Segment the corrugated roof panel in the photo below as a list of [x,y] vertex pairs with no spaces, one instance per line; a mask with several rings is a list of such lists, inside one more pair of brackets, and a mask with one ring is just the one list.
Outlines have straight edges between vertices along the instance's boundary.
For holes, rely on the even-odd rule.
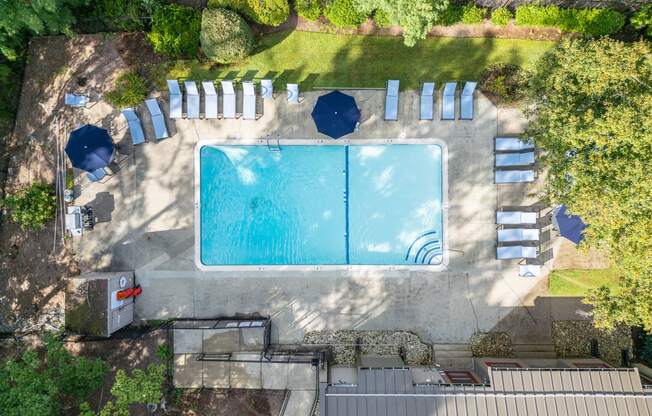
[[570,375],[571,383],[571,389],[576,392],[583,391],[584,389],[583,383],[582,376],[579,372],[573,371],[569,371],[568,374]]
[[542,387],[540,391],[547,392],[552,390],[553,388],[553,383],[551,375],[551,373],[547,371],[540,371],[539,374],[541,378]]
[[558,371],[546,371],[549,375],[550,383],[550,387],[548,391],[563,391],[563,383],[561,373]]
[[585,383],[585,387],[588,384],[590,387],[591,391],[601,392],[604,391],[603,381],[600,372],[594,371],[589,371],[585,373],[582,373],[586,375],[584,379],[587,380],[588,378],[588,383]]
[[566,398],[562,396],[560,396],[555,398],[556,407],[557,413],[560,416],[568,416],[571,414],[569,414],[566,402]]
[[506,405],[506,413],[504,414],[511,416],[516,415],[520,415],[518,412],[517,408],[516,397],[509,397],[505,399]]
[[432,398],[426,398],[425,401],[425,415],[428,416],[438,416],[442,413],[438,413],[436,408],[438,405],[437,399],[433,400]]
[[578,409],[577,408],[577,404],[575,400],[575,397],[566,397],[565,399],[566,407],[568,411],[569,414],[574,415],[579,415]]
[[362,400],[355,397],[346,397],[341,399],[339,399],[346,403],[346,407],[345,405],[347,411],[346,415],[349,416],[355,416],[357,413],[357,402]]
[[639,410],[639,414],[642,415],[648,416],[652,416],[652,397],[648,396],[644,397],[638,398],[636,400],[637,409]]
[[537,409],[537,405],[536,401],[534,397],[529,397],[525,400],[526,410],[523,414],[529,416],[534,416],[538,415]]
[[497,396],[495,401],[496,403],[496,415],[501,416],[508,416],[507,409],[508,409],[507,400],[504,396]]
[[544,405],[545,412],[546,415],[555,416],[559,416],[557,412],[557,404],[555,398],[550,396],[546,396],[543,401]]
[[356,402],[356,412],[347,416],[366,416],[369,414],[367,410],[367,404],[369,400],[370,399],[364,398],[359,398]]
[[527,415],[527,411],[526,400],[524,396],[519,396],[521,397],[516,397],[514,401],[515,402],[516,414],[519,415]]
[[620,415],[616,400],[613,398],[605,398],[603,399],[606,404],[607,414],[612,415]]
[[561,383],[561,387],[562,391],[570,392],[574,391],[572,378],[572,374],[575,372],[569,371],[562,371],[564,372],[560,372]]
[[497,369],[491,368],[490,367],[490,372],[489,372],[491,383],[492,388],[497,391],[503,391],[504,387],[503,372]]
[[578,416],[591,416],[591,412],[590,414],[589,411],[586,399],[583,397],[576,397],[574,398],[575,408],[576,406]]
[[431,416],[427,413],[426,409],[427,405],[426,404],[427,401],[431,401],[423,397],[416,397],[415,400],[416,416]]
[[396,407],[397,413],[396,411],[397,416],[413,416],[409,414],[408,413],[408,402],[414,402],[414,398],[412,397],[399,397],[396,401]]
[[377,414],[378,402],[375,398],[368,398],[367,401],[367,413],[364,415],[356,415],[359,416],[374,416]]
[[484,396],[475,396],[474,398],[475,406],[477,411],[477,415],[480,416],[489,416],[488,407],[488,399]]

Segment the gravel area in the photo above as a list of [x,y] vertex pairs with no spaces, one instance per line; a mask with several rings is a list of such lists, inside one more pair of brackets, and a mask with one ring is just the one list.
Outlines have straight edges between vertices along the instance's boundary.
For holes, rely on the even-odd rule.
[[487,333],[477,333],[472,336],[470,340],[470,345],[473,356],[480,357],[512,357],[514,354],[511,337],[507,332],[489,332]]
[[307,333],[304,338],[304,344],[330,346],[332,354],[330,364],[345,365],[358,365],[360,355],[372,354],[379,355],[399,355],[403,357],[406,365],[429,365],[432,361],[432,346],[425,343],[415,334],[403,331],[369,331],[339,330],[337,331],[316,331]]
[[632,339],[630,330],[626,327],[619,327],[612,331],[608,331],[596,329],[591,321],[552,321],[552,342],[559,357],[579,357],[591,355],[591,340],[595,339],[598,343],[598,348],[601,358],[617,366],[621,364],[621,350],[626,349],[630,350],[630,357],[632,357]]

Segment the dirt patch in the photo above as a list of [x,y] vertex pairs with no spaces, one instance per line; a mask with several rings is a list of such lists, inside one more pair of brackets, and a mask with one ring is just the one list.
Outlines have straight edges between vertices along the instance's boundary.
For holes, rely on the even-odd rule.
[[563,238],[560,238],[561,242],[555,253],[554,264],[553,268],[556,270],[559,269],[605,269],[610,267],[610,263],[608,255],[593,248],[586,250],[580,249],[573,243]]
[[176,405],[169,406],[170,410],[167,414],[175,416],[269,416],[279,414],[286,391],[276,390],[247,390],[235,389],[231,390],[211,389],[197,392],[188,392],[181,395]]

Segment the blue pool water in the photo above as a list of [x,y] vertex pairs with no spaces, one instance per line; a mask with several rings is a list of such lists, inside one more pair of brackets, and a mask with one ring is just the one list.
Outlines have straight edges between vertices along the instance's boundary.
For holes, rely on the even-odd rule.
[[281,151],[271,151],[265,146],[203,146],[200,151],[200,261],[207,266],[234,265],[385,265],[438,264],[442,262],[443,242],[442,182],[442,149],[437,145],[366,145],[328,146],[293,145],[281,147]]

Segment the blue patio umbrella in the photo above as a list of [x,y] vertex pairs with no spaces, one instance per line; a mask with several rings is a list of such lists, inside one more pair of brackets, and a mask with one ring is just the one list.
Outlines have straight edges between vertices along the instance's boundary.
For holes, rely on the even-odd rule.
[[114,152],[114,144],[107,130],[91,125],[87,124],[75,130],[70,134],[68,142],[65,148],[65,151],[74,167],[90,172],[106,167],[112,161]]
[[553,211],[553,224],[560,234],[562,236],[576,244],[578,244],[583,238],[582,232],[587,226],[579,216],[566,214],[566,205],[560,205]]
[[318,131],[335,139],[339,138],[354,131],[360,118],[360,111],[353,97],[336,90],[319,97],[312,113],[312,116]]

